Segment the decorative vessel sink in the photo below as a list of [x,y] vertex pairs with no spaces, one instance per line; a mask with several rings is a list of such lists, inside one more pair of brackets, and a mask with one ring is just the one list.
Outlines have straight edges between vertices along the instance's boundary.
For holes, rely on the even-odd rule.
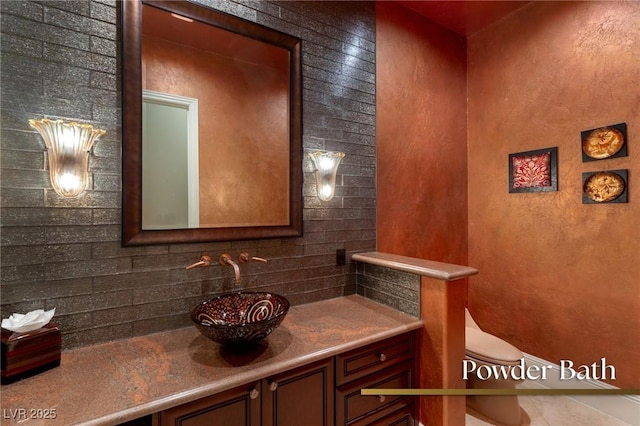
[[278,327],[288,312],[290,304],[286,298],[277,294],[266,292],[236,292],[215,297],[201,303],[194,308],[191,314],[191,318],[200,332],[209,339],[224,345],[245,345],[257,342],[267,336]]

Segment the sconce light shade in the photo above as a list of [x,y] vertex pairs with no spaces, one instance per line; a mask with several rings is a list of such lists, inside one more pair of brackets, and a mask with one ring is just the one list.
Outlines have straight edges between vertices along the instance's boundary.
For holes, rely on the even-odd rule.
[[337,171],[338,167],[345,155],[343,152],[323,152],[317,151],[309,153],[309,155],[314,164],[315,168],[317,190],[318,198],[323,201],[329,201],[335,196],[335,184]]
[[76,197],[86,189],[89,178],[88,173],[88,163],[90,151],[97,138],[104,134],[105,130],[95,128],[91,125],[72,122],[67,124],[62,120],[34,119],[29,120],[29,124],[40,132],[43,138],[48,152],[50,175],[50,181],[55,192],[64,197]]

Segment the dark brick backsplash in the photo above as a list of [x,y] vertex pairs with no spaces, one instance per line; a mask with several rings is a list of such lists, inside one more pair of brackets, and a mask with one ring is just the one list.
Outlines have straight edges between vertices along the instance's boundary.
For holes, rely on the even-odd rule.
[[[46,1],[1,1],[1,171],[1,311],[3,319],[14,312],[57,307],[56,319],[63,331],[63,346],[68,348],[188,326],[190,308],[207,297],[239,288],[267,290],[285,294],[294,305],[356,293],[355,265],[335,266],[335,250],[343,248],[350,252],[375,250],[375,4],[371,2],[323,2],[198,0],[204,4],[302,38],[303,72],[303,144],[306,149],[341,150],[347,154],[339,172],[336,198],[325,204],[316,199],[313,172],[304,169],[304,236],[300,238],[148,246],[121,248],[121,97],[119,12],[114,0]],[[91,188],[77,199],[61,199],[49,186],[47,159],[42,138],[28,124],[28,119],[46,116],[87,122],[108,130],[95,146],[90,160]],[[237,288],[233,283],[233,270],[218,265],[187,271],[183,268],[206,253],[216,257],[224,251],[236,256],[242,251],[269,259],[268,264],[253,263],[242,265],[243,279]]]
[[420,277],[419,275],[373,265],[358,262],[356,266],[357,270],[357,292],[364,296],[393,307],[408,314],[418,317],[420,316],[419,302],[420,298]]

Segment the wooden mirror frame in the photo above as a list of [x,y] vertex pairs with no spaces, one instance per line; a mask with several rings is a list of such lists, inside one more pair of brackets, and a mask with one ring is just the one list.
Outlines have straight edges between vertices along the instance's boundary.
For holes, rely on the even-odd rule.
[[[295,37],[234,16],[185,1],[126,0],[120,2],[122,23],[122,124],[123,128],[122,155],[123,194],[122,203],[122,246],[207,242],[290,237],[302,236],[302,182],[303,178],[302,163],[302,111],[301,40]],[[141,58],[142,26],[142,7],[143,3],[286,49],[290,52],[289,112],[290,164],[289,224],[280,226],[258,226],[215,228],[200,228],[161,230],[142,230],[142,81]]]

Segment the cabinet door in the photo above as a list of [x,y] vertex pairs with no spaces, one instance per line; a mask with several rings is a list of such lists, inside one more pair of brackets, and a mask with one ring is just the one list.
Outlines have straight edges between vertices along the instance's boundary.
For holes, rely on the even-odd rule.
[[260,382],[240,387],[208,397],[156,413],[154,420],[154,425],[165,426],[260,426]]
[[333,359],[324,361],[287,372],[263,381],[263,426],[334,426],[334,376]]

